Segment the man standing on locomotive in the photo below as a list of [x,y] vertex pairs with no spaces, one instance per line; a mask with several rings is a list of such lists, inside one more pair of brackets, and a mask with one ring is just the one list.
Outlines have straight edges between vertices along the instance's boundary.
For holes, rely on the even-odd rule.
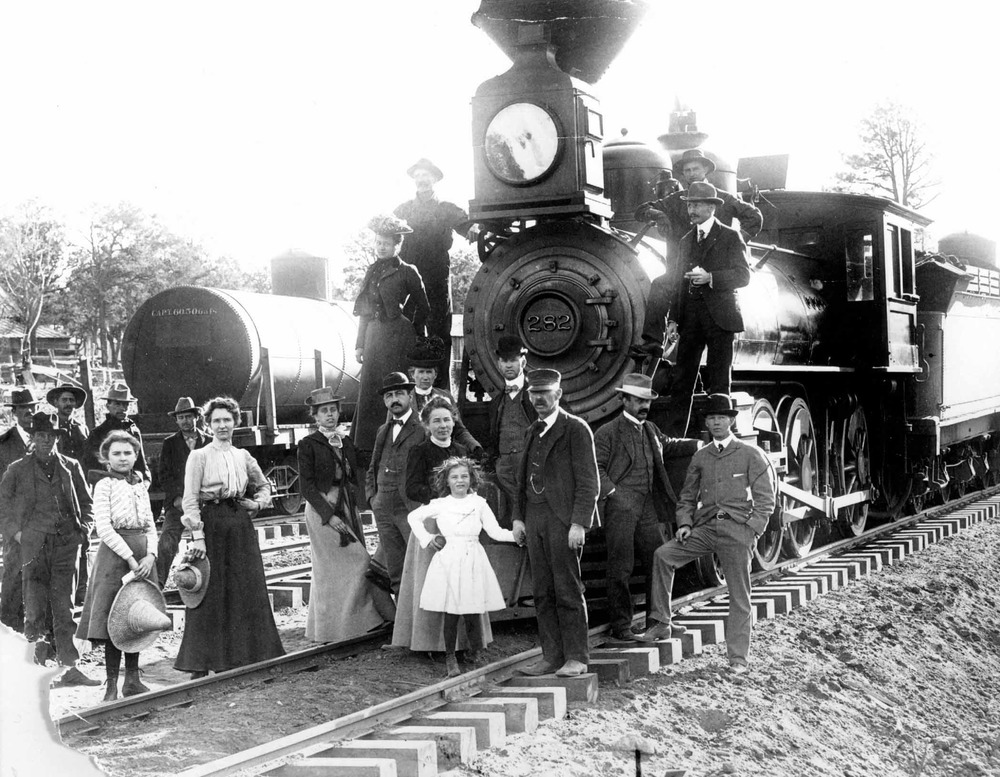
[[[465,232],[459,232],[459,227],[468,222],[468,214],[456,204],[438,199],[433,186],[444,177],[442,171],[428,159],[422,157],[408,169],[407,173],[416,183],[416,197],[397,206],[393,214],[406,221],[413,231],[403,245],[400,255],[402,260],[415,266],[422,277],[431,309],[426,323],[428,336],[439,336],[444,346],[444,353],[438,365],[438,385],[450,388],[452,304],[449,249],[452,245],[452,232],[456,232],[473,242],[479,233],[475,224]],[[412,319],[412,301],[404,310],[404,315]]]
[[527,547],[533,583],[533,592],[543,658],[522,670],[526,675],[552,674],[565,677],[578,676],[586,671],[589,658],[586,603],[580,563],[586,532],[593,524],[600,485],[592,432],[584,420],[561,410],[558,403],[562,395],[560,372],[550,369],[537,369],[528,374],[528,391],[538,416],[527,432],[519,465],[517,502],[513,530],[516,542]]
[[495,352],[499,369],[505,381],[504,391],[491,399],[489,407],[489,458],[494,463],[496,482],[500,498],[498,516],[502,526],[506,527],[513,513],[517,498],[517,466],[523,450],[525,435],[530,426],[537,418],[537,413],[525,388],[526,349],[520,339],[513,335],[504,335],[499,338]]
[[708,397],[705,424],[713,440],[693,456],[678,503],[676,537],[655,551],[653,563],[651,619],[655,621],[638,639],[646,643],[678,636],[686,629],[671,625],[671,597],[674,573],[677,568],[704,555],[715,553],[720,561],[728,587],[730,603],[726,624],[727,653],[732,671],[739,673],[747,671],[752,623],[749,571],[753,548],[757,538],[764,530],[776,503],[777,480],[769,460],[759,448],[736,439],[731,428],[737,414],[728,395],[713,394]]
[[607,550],[607,583],[609,620],[612,637],[630,642],[634,637],[631,628],[633,605],[629,584],[637,556],[645,572],[646,614],[651,614],[652,555],[664,542],[663,526],[673,518],[673,507],[677,499],[664,465],[664,459],[689,458],[699,449],[699,440],[666,438],[651,422],[646,420],[652,400],[659,396],[652,389],[652,378],[636,373],[624,376],[622,387],[614,389],[622,395],[623,411],[617,418],[599,428],[594,434],[597,463],[601,481],[601,498],[604,502],[602,522]]
[[679,261],[684,273],[682,278],[673,277],[673,281],[664,291],[670,321],[680,335],[669,395],[670,400],[663,424],[664,434],[682,436],[686,433],[693,394],[698,377],[702,353],[707,348],[705,379],[706,393],[729,394],[735,333],[743,331],[744,327],[736,290],[749,284],[750,276],[745,244],[739,232],[718,222],[714,215],[716,208],[723,202],[712,184],[695,182],[684,196],[693,229],[681,239]]

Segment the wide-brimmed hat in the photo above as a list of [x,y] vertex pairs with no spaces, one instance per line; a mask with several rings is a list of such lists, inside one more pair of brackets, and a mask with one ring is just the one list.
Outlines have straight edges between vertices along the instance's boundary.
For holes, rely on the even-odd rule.
[[178,399],[174,410],[167,412],[168,415],[175,416],[182,413],[194,413],[198,415],[202,415],[204,410],[198,405],[196,405],[191,397],[184,396]]
[[26,406],[35,406],[38,402],[30,388],[24,388],[18,389],[14,388],[11,392],[10,400],[4,405],[9,407]]
[[172,629],[172,621],[167,612],[166,602],[160,589],[151,581],[144,579],[134,579],[122,587],[115,597],[108,614],[107,625],[108,634],[114,646],[124,653],[137,653],[151,646],[158,639],[159,632]]
[[675,169],[682,170],[683,166],[686,162],[699,162],[705,165],[708,169],[708,173],[712,173],[716,170],[716,166],[714,162],[703,154],[699,149],[692,149],[684,151],[680,158],[675,164]]
[[57,414],[48,412],[37,412],[32,415],[32,426],[31,430],[33,434],[37,432],[47,432],[59,435],[68,435],[68,430],[60,428]]
[[652,390],[652,378],[640,373],[630,373],[625,376],[621,387],[615,388],[615,391],[621,393],[637,397],[641,399],[655,399],[659,396],[656,392]]
[[716,393],[708,396],[703,411],[705,416],[712,415],[726,415],[732,418],[738,416],[738,410],[734,409],[732,401],[729,395],[720,393]]
[[412,229],[405,220],[399,218],[392,214],[379,214],[371,219],[368,224],[368,228],[377,235],[384,236],[395,236],[395,235],[412,233]]
[[318,407],[323,405],[341,402],[345,398],[335,394],[333,388],[328,386],[324,386],[311,391],[309,397],[306,398],[305,404],[310,407]]
[[407,390],[411,390],[415,387],[415,383],[410,380],[403,372],[393,372],[385,375],[379,392],[381,396],[387,392],[400,389]]
[[432,162],[426,158],[421,158],[407,169],[407,175],[413,177],[416,171],[422,169],[430,172],[436,181],[440,181],[444,176],[442,171]]
[[106,395],[100,398],[105,401],[132,402],[137,400],[131,393],[129,388],[125,382],[116,382],[108,389]]
[[183,602],[187,608],[197,608],[201,603],[205,596],[209,582],[211,568],[208,558],[195,559],[188,557],[174,570],[174,579]]
[[689,202],[710,202],[719,205],[723,204],[723,200],[719,197],[716,189],[712,184],[705,182],[694,182],[688,189],[685,194],[681,194],[681,200]]
[[443,340],[435,335],[425,337],[417,337],[416,344],[407,355],[409,367],[421,367],[426,368],[439,367],[445,355],[445,346]]
[[561,387],[561,373],[557,370],[546,368],[541,368],[530,371],[527,376],[528,391],[543,391]]
[[64,383],[48,391],[46,395],[46,401],[51,405],[55,406],[57,398],[64,392],[70,392],[75,396],[78,406],[82,406],[86,401],[88,394],[83,388],[66,383]]
[[503,335],[498,339],[495,354],[500,358],[509,359],[527,354],[528,350],[523,344],[519,337],[512,335]]

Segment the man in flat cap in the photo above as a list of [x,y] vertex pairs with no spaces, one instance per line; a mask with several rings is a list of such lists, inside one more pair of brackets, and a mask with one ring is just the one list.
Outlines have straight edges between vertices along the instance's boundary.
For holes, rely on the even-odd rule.
[[578,676],[586,671],[589,658],[587,611],[580,564],[586,532],[593,524],[600,485],[592,434],[586,422],[558,407],[562,393],[560,372],[550,369],[537,369],[528,374],[528,391],[538,418],[527,431],[519,466],[518,493],[513,529],[516,541],[527,546],[542,655],[542,659],[521,671],[530,675],[553,673],[565,677]]
[[131,394],[129,387],[123,382],[116,382],[107,391],[106,395],[102,398],[106,405],[106,416],[103,422],[94,428],[87,441],[84,465],[87,470],[104,470],[105,466],[100,461],[99,456],[100,446],[111,431],[118,430],[124,431],[136,438],[141,443],[133,471],[142,475],[148,487],[151,482],[151,473],[144,456],[141,431],[127,413],[131,403],[137,401]]
[[184,478],[186,462],[191,451],[206,446],[212,439],[196,424],[203,413],[201,407],[195,404],[191,397],[179,397],[173,411],[168,411],[179,429],[164,440],[158,464],[158,483],[164,494],[164,519],[157,549],[157,573],[161,587],[165,584],[171,565],[176,554],[184,527],[181,520],[183,513],[182,500],[184,488]]
[[474,242],[479,232],[475,225],[468,227],[468,214],[456,204],[439,199],[434,190],[434,185],[444,177],[442,171],[430,160],[422,157],[406,171],[416,184],[416,196],[398,206],[393,213],[404,220],[414,231],[404,243],[400,255],[402,260],[415,266],[422,277],[430,305],[430,311],[427,321],[427,335],[439,337],[444,345],[444,354],[439,364],[438,385],[448,388],[450,381],[452,303],[449,250],[452,246],[453,232]]
[[648,630],[637,638],[646,643],[677,636],[685,630],[671,624],[671,596],[675,570],[688,562],[712,553],[716,554],[724,572],[729,594],[729,611],[726,622],[726,645],[730,667],[736,674],[747,671],[752,624],[750,566],[754,544],[766,527],[776,504],[777,481],[773,467],[761,449],[736,438],[732,431],[737,414],[728,395],[712,394],[707,399],[705,424],[712,441],[693,455],[678,502],[676,536],[656,551],[653,563],[652,606]]
[[653,555],[664,540],[664,526],[673,519],[673,507],[677,501],[664,464],[665,459],[690,458],[699,448],[699,440],[666,438],[647,418],[652,401],[658,396],[652,389],[652,378],[635,373],[624,376],[622,387],[614,389],[622,395],[623,411],[619,416],[598,429],[594,436],[598,468],[601,479],[601,499],[605,500],[602,520],[607,550],[607,582],[609,621],[612,637],[621,640],[632,641],[633,600],[628,585],[638,557],[646,576],[646,614],[651,610],[650,588]]
[[[31,443],[31,421],[37,402],[30,388],[14,388],[7,406],[11,408],[16,423],[0,436],[0,478],[11,464],[26,455]],[[18,632],[23,632],[24,622],[20,546],[9,533],[3,532],[3,576],[0,585],[0,622]],[[0,526],[4,516],[0,515]]]
[[517,497],[517,468],[523,449],[526,432],[538,416],[527,390],[525,372],[527,351],[519,337],[512,335],[503,335],[498,340],[495,353],[499,370],[504,379],[503,390],[491,398],[488,413],[490,433],[488,455],[494,466],[500,500],[498,518],[505,527],[511,519]]

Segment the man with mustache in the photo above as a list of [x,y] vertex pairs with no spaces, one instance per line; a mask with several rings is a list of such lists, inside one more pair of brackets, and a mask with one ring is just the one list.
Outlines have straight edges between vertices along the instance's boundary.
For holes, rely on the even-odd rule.
[[677,500],[664,465],[664,458],[690,458],[699,447],[699,440],[666,438],[647,418],[651,403],[659,395],[651,389],[653,379],[638,373],[625,375],[621,388],[614,389],[622,395],[623,413],[595,432],[595,445],[603,505],[603,523],[607,552],[607,585],[609,618],[612,636],[618,640],[632,641],[633,601],[628,587],[637,557],[645,572],[646,612],[648,617],[651,605],[651,573],[654,553],[664,541],[664,525],[673,520],[673,508]]
[[390,577],[392,593],[398,595],[410,528],[407,521],[408,509],[405,500],[406,463],[409,450],[424,440],[426,434],[411,406],[411,393],[415,385],[404,373],[394,372],[384,376],[381,392],[385,404],[392,416],[377,431],[371,460],[366,479],[366,493],[371,505]]

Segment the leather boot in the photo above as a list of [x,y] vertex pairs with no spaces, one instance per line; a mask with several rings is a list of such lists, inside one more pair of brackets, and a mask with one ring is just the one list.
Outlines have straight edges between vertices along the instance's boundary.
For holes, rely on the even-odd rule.
[[150,691],[150,689],[140,682],[138,669],[126,669],[124,682],[122,686],[122,697],[129,697]]
[[458,677],[461,673],[456,656],[455,652],[450,652],[446,654],[446,661],[447,677]]
[[114,701],[118,699],[118,692],[117,685],[119,677],[119,671],[107,671],[106,690],[103,700],[105,702]]

